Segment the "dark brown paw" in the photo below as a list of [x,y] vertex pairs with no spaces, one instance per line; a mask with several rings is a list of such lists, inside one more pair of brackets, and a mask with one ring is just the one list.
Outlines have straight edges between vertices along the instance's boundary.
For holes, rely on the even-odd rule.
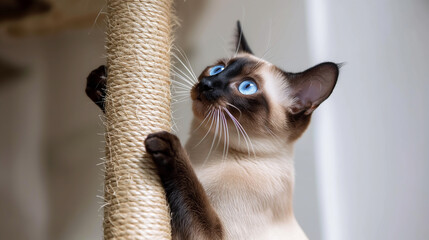
[[87,78],[87,83],[85,91],[87,95],[93,102],[97,104],[104,113],[104,101],[106,90],[107,69],[106,66],[102,65],[101,66],[91,72]]
[[181,149],[180,141],[176,136],[170,133],[165,131],[161,131],[148,135],[145,141],[145,145],[147,153],[151,156],[157,167],[161,177],[166,176],[171,176],[172,173],[175,172],[178,153]]

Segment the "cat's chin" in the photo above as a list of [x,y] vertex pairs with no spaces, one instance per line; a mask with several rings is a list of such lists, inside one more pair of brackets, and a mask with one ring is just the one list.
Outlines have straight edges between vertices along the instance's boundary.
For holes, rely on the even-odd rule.
[[202,100],[198,98],[194,99],[193,100],[192,105],[192,109],[195,117],[201,120],[204,120],[210,112],[212,110],[213,112],[213,109],[219,109],[226,106],[222,106],[222,102],[209,103],[205,100]]
[[192,109],[195,117],[202,120],[206,117],[205,115],[209,110],[209,105],[201,101],[203,100],[197,99],[193,99],[192,105]]

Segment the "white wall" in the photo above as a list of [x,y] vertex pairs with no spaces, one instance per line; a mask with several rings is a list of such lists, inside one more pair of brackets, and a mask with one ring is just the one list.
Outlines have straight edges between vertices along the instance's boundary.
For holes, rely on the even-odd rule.
[[24,70],[18,78],[0,80],[0,239],[14,239],[18,240],[31,239],[37,240],[54,239],[100,239],[102,234],[102,221],[101,200],[95,196],[101,195],[103,176],[100,157],[103,157],[103,126],[100,116],[101,112],[85,95],[84,90],[88,73],[96,67],[105,62],[104,35],[101,29],[95,28],[91,30],[67,31],[54,36],[32,37],[25,39],[0,38],[0,57]]
[[369,1],[309,0],[307,4],[308,27],[312,61],[317,62],[328,56],[333,59],[347,62],[341,72],[336,92],[328,102],[323,111],[318,112],[315,120],[318,172],[318,180],[321,199],[323,239],[336,240],[408,239],[419,240],[427,239],[429,235],[427,224],[429,217],[429,147],[429,132],[428,128],[429,116],[428,46],[429,40],[429,2],[421,0],[405,1]]
[[42,156],[43,138],[43,123],[45,119],[43,112],[43,90],[45,83],[45,65],[43,61],[43,55],[42,44],[37,38],[13,43],[0,40],[1,49],[0,54],[7,62],[25,70],[13,79],[0,79],[0,239],[27,239],[42,240],[47,238],[48,226],[48,217],[47,190]]

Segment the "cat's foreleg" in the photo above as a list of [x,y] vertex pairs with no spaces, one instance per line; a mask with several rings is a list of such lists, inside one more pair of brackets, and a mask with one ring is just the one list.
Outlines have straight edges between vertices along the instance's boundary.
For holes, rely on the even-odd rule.
[[85,91],[88,97],[104,112],[104,107],[106,91],[107,67],[103,65],[101,65],[101,66],[94,70],[88,75],[87,79],[87,83]]
[[193,169],[185,150],[176,136],[168,132],[163,131],[149,135],[145,141],[146,150],[156,164],[162,183],[165,189],[167,198],[172,215],[172,225],[173,239],[222,239],[222,225],[216,213],[212,207],[206,194]]

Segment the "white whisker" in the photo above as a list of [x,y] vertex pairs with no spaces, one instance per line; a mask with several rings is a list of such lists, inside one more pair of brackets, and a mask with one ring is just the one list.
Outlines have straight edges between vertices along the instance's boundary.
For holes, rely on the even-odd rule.
[[244,140],[245,140],[248,150],[248,153],[250,157],[250,150],[249,146],[251,147],[253,154],[256,158],[256,154],[252,143],[250,139],[250,138],[245,130],[236,118],[226,109],[225,109],[227,113],[233,121],[233,122],[237,124],[236,126],[238,127],[240,131],[243,135]]
[[240,115],[239,119],[240,117],[241,119],[242,114],[241,110],[239,108],[234,105],[230,103],[226,103],[227,105],[232,107],[238,111]]
[[176,105],[176,104],[188,101],[190,100],[187,98],[183,98],[181,99],[172,99],[172,104]]
[[173,92],[172,95],[173,98],[179,97],[183,96],[184,97],[190,98],[190,96],[189,92]]
[[176,89],[177,88],[173,88],[171,92],[172,92],[173,98],[176,95],[185,95],[190,96],[190,91],[178,88]]
[[188,65],[189,69],[190,67],[191,72],[193,75],[194,77],[195,75],[195,74],[192,68],[192,64],[190,63],[189,59],[186,54],[185,51],[178,46],[175,46],[174,49],[177,50],[177,51],[185,60]]
[[[186,65],[176,54],[172,53],[172,57],[173,55],[182,65],[190,75],[190,76],[186,74],[183,72],[181,73],[189,77],[189,79],[196,79],[193,74]],[[176,69],[180,69],[178,68],[176,67]]]
[[203,120],[199,125],[198,127],[193,130],[193,132],[197,131],[203,124],[208,118],[209,117],[211,112],[213,112],[213,108],[212,110],[210,106],[208,113],[209,112]]
[[266,49],[264,53],[261,58],[262,59],[264,59],[265,55],[271,50],[270,43],[271,43],[272,27],[272,19],[270,19],[270,23],[268,31],[268,37]]
[[173,97],[183,96],[188,97],[190,96],[189,92],[174,92],[173,95]]
[[249,157],[250,155],[249,144],[242,130],[238,125],[238,123],[232,115],[232,114],[229,113],[227,109],[228,116],[229,115],[233,122],[237,130],[237,134],[238,138],[240,138],[240,134],[244,136],[243,137],[247,146]]
[[[172,75],[175,77],[177,77],[183,81],[182,83],[184,84],[186,83],[189,88],[192,88],[194,85],[194,83],[190,80],[183,76],[173,70],[171,70]],[[180,82],[174,79],[172,79],[172,81],[178,82]]]
[[[188,72],[192,75],[194,79],[198,79],[197,78],[192,68],[192,66],[190,62],[188,57],[186,56],[185,52],[178,47],[175,48],[179,53],[185,60],[188,65],[189,66],[186,66],[177,55],[173,53],[173,56],[177,58],[182,64],[185,68],[187,68]],[[186,67],[189,67],[189,70],[188,68]]]
[[223,133],[223,124],[221,120],[221,115],[222,111],[221,108],[218,108],[219,112],[218,110],[218,116],[217,116],[219,123],[219,134],[217,143],[215,149],[218,149],[220,143],[222,139]]
[[180,82],[176,80],[172,80],[173,86],[175,85],[173,84],[177,84],[184,88],[189,90],[190,91],[192,89],[193,85],[191,86],[192,85],[188,85],[182,82]]
[[183,84],[182,82],[174,80],[172,80],[173,83],[171,87],[172,87],[173,90],[177,90],[176,89],[188,92],[190,92],[192,88],[191,86],[187,85],[186,86],[177,84],[175,83],[179,82]]
[[[223,144],[222,159],[223,161],[225,158],[226,142],[226,135],[225,133],[223,134],[224,138],[223,136],[224,139]],[[225,131],[226,133],[225,129],[225,125],[222,117],[224,115],[222,110],[222,108],[220,112],[221,114],[220,113],[221,120],[220,118],[221,122],[221,127],[223,128],[221,128],[224,133]],[[220,142],[220,139],[219,140]]]
[[227,124],[227,121],[224,113],[222,112],[221,111],[222,115],[222,120],[224,124],[225,133],[224,136],[224,146],[223,159],[226,159],[228,155],[229,145],[229,132]]
[[[196,79],[193,79],[195,78],[189,76],[188,74],[184,73],[181,69],[174,65],[170,65],[175,69],[171,69],[177,74],[179,73],[184,77],[185,77],[192,83],[196,83]],[[179,72],[176,72],[177,71]]]
[[214,133],[213,138],[211,146],[206,158],[203,164],[204,166],[205,164],[205,163],[208,159],[211,154],[212,151],[214,146],[215,141],[218,136],[219,126],[219,114],[220,110],[219,109],[215,109],[215,119],[216,123],[215,134]]
[[234,54],[234,57],[236,57],[238,53],[240,46],[242,37],[243,33],[242,35],[242,29],[239,34],[238,42],[236,48],[236,50]]
[[212,109],[210,112],[211,123],[209,128],[205,135],[203,137],[193,148],[193,149],[203,142],[204,140],[210,132],[212,128],[214,121],[214,115],[215,109]]
[[192,89],[192,88],[195,84],[191,82],[191,81],[180,75],[172,71],[172,76],[173,76],[175,77],[171,80],[174,82],[179,82],[183,84],[185,84],[188,89]]

